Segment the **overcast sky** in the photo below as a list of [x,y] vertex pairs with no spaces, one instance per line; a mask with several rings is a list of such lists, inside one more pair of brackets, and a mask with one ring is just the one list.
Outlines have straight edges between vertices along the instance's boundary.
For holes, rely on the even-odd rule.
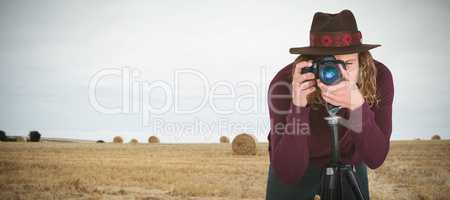
[[[315,11],[338,12],[343,9],[351,9],[355,15],[365,43],[381,44],[382,46],[371,51],[375,59],[385,64],[394,75],[395,93],[392,139],[429,138],[436,132],[445,138],[450,138],[450,97],[449,60],[450,44],[449,35],[450,3],[446,1],[316,1],[184,1],[178,0],[156,1],[42,1],[0,0],[0,128],[12,135],[26,135],[29,130],[38,130],[48,137],[63,137],[110,140],[114,135],[122,135],[126,141],[132,138],[144,140],[151,134],[157,134],[163,142],[216,142],[219,135],[233,136],[244,131],[256,134],[260,141],[266,141],[268,122],[266,95],[266,87],[275,73],[296,58],[287,51],[292,47],[308,45],[310,22]],[[219,100],[213,103],[208,100],[199,110],[184,114],[180,110],[192,110],[210,96],[215,82],[223,85],[216,88],[219,93],[234,93],[235,98]],[[94,104],[89,97],[90,93],[89,84],[99,80],[96,87]],[[217,114],[217,109],[230,110],[237,106],[232,113]],[[130,86],[123,87],[127,74],[131,74]],[[252,112],[244,114],[236,111],[247,109]],[[122,88],[131,88],[129,94]],[[229,85],[233,86],[233,91],[229,91]],[[179,111],[175,111],[176,101]],[[162,89],[169,88],[169,92]]]

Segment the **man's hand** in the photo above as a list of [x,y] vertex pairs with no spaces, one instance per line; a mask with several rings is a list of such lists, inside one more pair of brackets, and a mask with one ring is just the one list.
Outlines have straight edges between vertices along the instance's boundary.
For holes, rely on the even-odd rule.
[[343,67],[339,65],[341,73],[342,73],[344,80],[335,85],[326,85],[318,80],[318,85],[322,92],[321,93],[323,99],[327,102],[335,106],[339,106],[353,110],[359,107],[364,103],[364,99],[359,89],[356,84],[356,80],[351,80],[348,72]]
[[312,65],[312,61],[310,60],[308,61],[303,61],[296,64],[293,76],[292,85],[292,97],[294,105],[302,107],[306,107],[307,103],[307,96],[316,90],[316,86],[315,88],[316,82],[315,77],[313,73],[309,73],[301,74],[301,69]]

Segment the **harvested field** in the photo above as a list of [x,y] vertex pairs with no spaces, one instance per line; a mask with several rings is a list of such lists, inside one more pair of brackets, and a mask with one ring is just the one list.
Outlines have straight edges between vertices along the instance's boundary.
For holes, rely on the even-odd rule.
[[[264,199],[267,176],[268,159],[267,144],[258,143],[256,156],[243,156],[233,155],[230,144],[162,144],[116,145],[112,143],[99,144],[93,143],[59,143],[55,142],[21,143],[2,142],[0,146],[0,187],[3,199],[167,199],[196,199],[200,200],[243,199]],[[450,140],[399,141],[392,142],[391,151],[385,164],[377,170],[371,170],[369,175],[372,199],[413,199],[448,199],[450,192]]]

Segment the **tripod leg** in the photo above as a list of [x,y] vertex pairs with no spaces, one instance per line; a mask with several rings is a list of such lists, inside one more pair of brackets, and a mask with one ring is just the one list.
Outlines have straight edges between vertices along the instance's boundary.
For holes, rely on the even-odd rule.
[[347,167],[346,169],[345,167],[345,173],[348,183],[350,184],[352,189],[355,196],[358,200],[365,200],[365,199],[359,187],[359,185],[356,178],[354,173],[351,168]]
[[337,196],[337,179],[336,168],[327,168],[327,174],[329,177],[328,187],[327,196],[327,200],[335,200]]
[[343,173],[340,169],[338,173],[339,174],[338,176],[337,195],[339,200],[344,200],[343,182],[344,176],[344,174]]
[[328,196],[330,196],[329,189],[331,178],[330,180],[330,175],[326,174],[326,171],[325,174],[323,178],[322,188],[321,191],[322,189],[321,197],[322,199],[327,200],[331,197]]
[[326,191],[325,189],[327,185],[326,183],[327,183],[326,179],[327,179],[326,171],[324,168],[321,173],[321,179],[319,193],[320,197],[323,198],[325,197],[325,191]]

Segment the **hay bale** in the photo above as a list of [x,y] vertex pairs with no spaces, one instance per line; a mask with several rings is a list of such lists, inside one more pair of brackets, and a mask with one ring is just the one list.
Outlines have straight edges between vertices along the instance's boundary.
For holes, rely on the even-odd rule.
[[129,143],[132,144],[138,144],[139,143],[137,139],[133,138],[134,139],[131,139]]
[[437,134],[436,134],[432,136],[431,140],[441,140],[441,137]]
[[118,136],[117,136],[113,138],[113,143],[115,143],[122,144],[123,142],[123,141],[122,137]]
[[230,143],[230,142],[229,138],[225,136],[221,136],[220,139],[220,143],[228,143],[226,144]]
[[26,142],[26,138],[22,136],[16,136],[16,142]]
[[40,135],[39,131],[30,131],[29,134],[29,141],[34,142],[39,142],[41,138],[41,133]]
[[102,140],[97,140],[96,143],[106,143]]
[[6,132],[2,130],[0,130],[0,141],[7,141],[7,139]]
[[5,131],[1,130],[0,131],[0,141],[3,142],[16,142],[17,140],[17,136],[7,136]]
[[244,133],[237,135],[233,140],[232,142],[232,146],[233,154],[238,155],[256,155],[256,144],[257,142],[256,137],[250,134]]
[[150,136],[148,140],[149,143],[160,143],[160,141],[158,137],[154,136]]

